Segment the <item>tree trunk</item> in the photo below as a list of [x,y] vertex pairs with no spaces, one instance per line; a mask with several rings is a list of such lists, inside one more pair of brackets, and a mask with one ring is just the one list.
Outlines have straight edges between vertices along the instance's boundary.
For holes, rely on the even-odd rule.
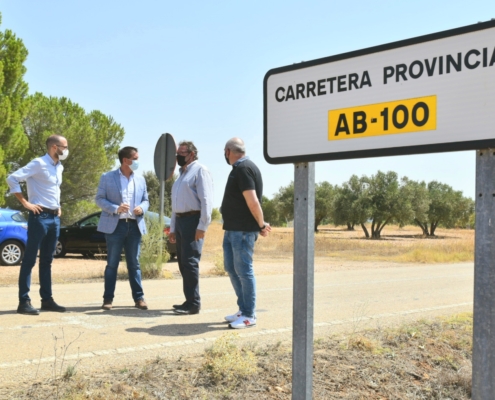
[[428,224],[426,223],[421,223],[419,220],[415,219],[414,218],[414,222],[422,229],[423,235],[428,236],[429,236],[428,228]]
[[349,223],[348,221],[347,224],[347,229],[348,231],[352,231],[356,230],[354,228],[354,224]]
[[364,232],[366,238],[369,238],[370,236],[368,231],[365,225],[363,224],[365,223],[361,223],[361,226]]
[[315,218],[314,231],[314,232],[318,232],[318,226],[321,222],[323,218]]
[[430,228],[430,236],[436,236],[435,233],[436,228],[438,225],[439,221],[438,221],[435,223],[432,222]]

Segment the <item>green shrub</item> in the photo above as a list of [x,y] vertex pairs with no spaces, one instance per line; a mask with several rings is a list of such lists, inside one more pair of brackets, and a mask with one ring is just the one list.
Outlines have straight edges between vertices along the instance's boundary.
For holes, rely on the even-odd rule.
[[[145,219],[147,230],[147,234],[142,237],[140,257],[139,259],[141,266],[142,278],[149,279],[154,279],[162,277],[162,263],[165,263],[169,260],[170,256],[166,249],[166,239],[163,232],[164,225],[156,218],[145,215]],[[160,244],[162,247],[162,253],[160,256]]]

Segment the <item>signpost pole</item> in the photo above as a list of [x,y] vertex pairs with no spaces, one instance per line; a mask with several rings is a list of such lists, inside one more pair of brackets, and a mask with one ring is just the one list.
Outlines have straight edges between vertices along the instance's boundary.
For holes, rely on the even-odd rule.
[[[166,167],[166,140],[161,140],[160,145],[160,153],[162,156],[160,159],[160,166],[161,176],[157,176],[160,182],[160,208],[159,219],[160,223],[163,223],[164,211],[164,200],[166,173],[165,169]],[[163,240],[160,240],[160,245],[159,250],[160,260],[162,259],[163,253]],[[161,135],[164,136],[166,135]]]
[[315,162],[293,164],[295,168],[294,191],[294,260],[293,289],[293,345],[292,380],[292,400],[308,400],[312,398],[313,348],[314,274],[314,236],[315,192]]
[[476,205],[475,236],[474,309],[473,346],[472,399],[476,400],[495,399],[495,252],[495,149],[483,149],[476,152]]

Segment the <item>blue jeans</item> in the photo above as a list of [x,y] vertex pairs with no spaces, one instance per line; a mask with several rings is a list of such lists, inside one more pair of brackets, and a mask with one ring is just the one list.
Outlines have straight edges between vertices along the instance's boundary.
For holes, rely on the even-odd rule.
[[110,234],[105,234],[107,246],[107,264],[104,275],[105,283],[105,288],[103,298],[106,300],[113,301],[117,278],[117,271],[121,257],[122,249],[124,249],[130,285],[134,302],[144,298],[144,294],[142,286],[139,258],[141,241],[141,234],[136,220],[130,220],[120,219],[114,232]]
[[224,258],[224,269],[228,273],[237,297],[237,303],[242,314],[249,318],[255,317],[256,297],[256,281],[254,276],[253,261],[254,245],[258,237],[258,232],[229,231],[225,231],[223,244]]
[[29,212],[28,223],[28,237],[24,257],[21,264],[19,279],[19,302],[24,303],[30,300],[29,294],[31,282],[32,269],[36,263],[37,254],[39,249],[40,254],[39,261],[39,272],[40,294],[42,300],[47,300],[52,297],[51,278],[51,266],[56,245],[60,230],[60,218],[52,214],[43,212],[39,214]]
[[200,214],[190,215],[191,216],[176,217],[175,226],[177,257],[180,272],[183,279],[183,291],[187,305],[197,308],[201,308],[201,300],[199,292],[199,264],[204,240],[202,239],[195,241],[195,235],[199,222]]

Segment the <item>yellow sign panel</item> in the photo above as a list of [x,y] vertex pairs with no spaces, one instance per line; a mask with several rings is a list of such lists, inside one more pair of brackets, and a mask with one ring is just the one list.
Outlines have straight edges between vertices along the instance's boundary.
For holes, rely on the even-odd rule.
[[437,100],[436,96],[423,97],[389,102],[328,111],[328,140],[338,140],[414,132],[432,130],[436,130],[437,108]]

